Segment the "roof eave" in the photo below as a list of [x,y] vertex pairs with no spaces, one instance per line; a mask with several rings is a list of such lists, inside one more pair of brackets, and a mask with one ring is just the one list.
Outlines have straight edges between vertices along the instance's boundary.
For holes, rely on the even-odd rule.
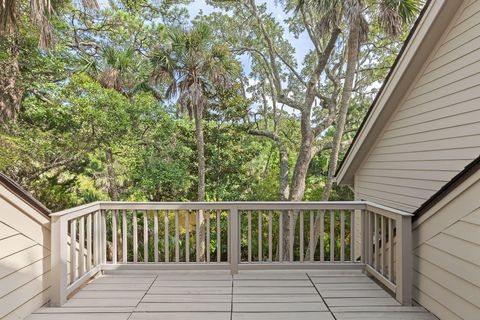
[[49,218],[51,211],[35,198],[15,181],[6,175],[0,172],[0,184],[4,186],[9,191],[16,195],[33,208],[40,213],[46,217]]

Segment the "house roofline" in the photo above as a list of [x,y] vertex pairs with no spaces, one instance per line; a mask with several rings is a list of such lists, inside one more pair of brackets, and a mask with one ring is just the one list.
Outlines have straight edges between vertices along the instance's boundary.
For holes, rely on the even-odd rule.
[[418,219],[427,212],[444,198],[475,173],[480,170],[480,154],[477,158],[470,163],[459,173],[455,176],[418,208],[414,213],[413,221]]
[[[335,175],[335,178],[338,184],[353,185],[353,177],[354,173],[368,153],[373,145],[372,140],[366,149],[361,148],[368,136],[372,134],[372,128],[375,127],[374,134],[382,130],[385,124],[395,110],[395,106],[385,109],[392,95],[404,96],[396,90],[403,83],[402,91],[406,91],[409,86],[408,80],[413,77],[418,73],[418,65],[422,65],[427,59],[433,47],[443,32],[450,22],[463,0],[435,0],[437,1],[427,0],[422,10],[414,24],[383,83],[372,103],[344,157],[340,163]],[[428,20],[432,20],[431,24],[424,24]],[[430,41],[423,41],[426,37]],[[413,57],[416,61],[412,63]],[[383,121],[378,121],[381,117]]]
[[51,213],[51,211],[40,202],[36,199],[28,192],[23,189],[19,184],[4,174],[0,172],[0,184],[16,195],[27,203],[43,215],[48,218]]

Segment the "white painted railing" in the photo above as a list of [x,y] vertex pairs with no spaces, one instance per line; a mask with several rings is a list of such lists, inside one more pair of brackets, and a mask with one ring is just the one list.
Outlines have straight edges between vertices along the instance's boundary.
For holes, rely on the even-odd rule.
[[397,300],[405,304],[410,304],[411,282],[411,243],[410,214],[364,201],[344,202],[252,202],[162,203],[97,202],[52,214],[52,305],[61,305],[66,302],[68,296],[99,271],[104,270],[216,269],[230,269],[232,273],[237,273],[239,269],[296,268],[360,268],[376,278],[395,294]]

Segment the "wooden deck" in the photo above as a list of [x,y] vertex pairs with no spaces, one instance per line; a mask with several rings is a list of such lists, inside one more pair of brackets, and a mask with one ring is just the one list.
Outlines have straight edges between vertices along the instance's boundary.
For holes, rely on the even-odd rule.
[[89,320],[93,319],[108,320],[248,320],[288,320],[373,319],[432,320],[436,318],[421,307],[403,307],[371,279],[358,270],[311,270],[309,271],[243,271],[232,277],[229,273],[222,271],[164,271],[144,273],[118,274],[110,272],[96,278],[78,292],[61,308],[42,308],[30,316],[27,320]]

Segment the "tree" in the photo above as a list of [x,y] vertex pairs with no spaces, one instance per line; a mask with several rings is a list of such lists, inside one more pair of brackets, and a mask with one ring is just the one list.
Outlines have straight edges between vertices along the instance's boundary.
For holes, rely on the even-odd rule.
[[[29,6],[20,0],[0,0],[0,51],[2,54],[0,57],[0,123],[16,119],[20,110],[21,103],[25,89],[21,79],[21,71],[19,59],[22,43],[25,39],[25,34],[32,33],[32,29],[38,31],[38,37],[37,41],[39,49],[44,50],[51,48],[54,42],[54,33],[50,19],[50,16],[56,6],[65,5],[59,1],[37,0],[31,0]],[[97,0],[83,0],[81,4],[84,9],[94,9],[98,8]]]
[[[333,150],[335,155],[339,149],[349,103],[353,90],[353,82],[359,61],[359,36],[368,34],[365,17],[358,16],[358,12],[366,8],[369,12],[361,12],[365,15],[376,16],[379,7],[373,1],[365,4],[361,1],[318,1],[318,5],[326,6],[323,11],[309,10],[315,1],[301,1],[299,6],[297,1],[282,1],[287,11],[297,9],[296,14],[284,20],[291,32],[297,35],[304,33],[310,39],[313,49],[306,55],[300,70],[294,55],[295,50],[285,38],[285,33],[281,24],[268,12],[266,5],[259,5],[253,0],[242,0],[234,3],[226,1],[216,5],[234,11],[231,15],[221,17],[217,15],[214,20],[222,24],[222,35],[227,29],[231,32],[224,37],[236,53],[250,55],[253,61],[252,76],[266,84],[258,87],[267,94],[272,106],[272,114],[270,118],[275,123],[282,122],[277,105],[286,106],[299,118],[300,136],[295,143],[295,162],[289,184],[288,201],[301,201],[305,194],[308,171],[312,159],[322,152]],[[275,128],[253,133],[272,139],[280,148],[288,136],[279,133]],[[392,17],[392,9],[406,10],[397,4],[401,1],[388,1],[383,9]],[[290,176],[286,161],[282,161],[282,172],[279,185],[285,185],[285,176]],[[377,79],[370,78],[371,83],[361,82],[362,87],[354,88],[359,91],[364,90]],[[331,127],[340,129],[339,138],[335,139],[331,134]],[[380,36],[380,30],[376,27],[371,36],[377,40]],[[327,187],[331,182],[333,175],[327,176]],[[289,223],[284,223],[284,232],[288,232]],[[353,19],[355,8],[358,18]],[[247,86],[245,91],[252,90],[252,86]],[[391,39],[390,43],[395,45],[396,41]],[[350,28],[355,31],[349,33]]]
[[[419,10],[420,0],[383,0],[378,2],[374,1],[353,0],[347,1],[331,0],[300,0],[297,8],[304,14],[305,10],[312,8],[318,12],[321,29],[342,28],[347,29],[346,68],[338,109],[338,114],[335,121],[336,129],[332,145],[326,182],[323,193],[323,200],[328,200],[333,186],[333,180],[337,167],[341,145],[350,104],[357,67],[359,62],[359,53],[360,45],[368,38],[369,26],[368,19],[377,19],[378,23],[386,34],[393,37],[400,36],[405,26],[412,22]],[[306,255],[308,256],[310,250],[315,250],[319,235],[320,221],[316,218],[314,247],[307,250]]]
[[[214,92],[217,87],[228,87],[239,72],[239,64],[225,45],[215,42],[212,32],[206,23],[196,23],[190,30],[174,29],[169,33],[169,42],[161,46],[154,51],[152,59],[153,67],[153,79],[158,82],[166,80],[169,84],[167,95],[170,99],[176,98],[181,112],[187,111],[190,117],[194,117],[197,146],[198,183],[197,201],[205,201],[205,165],[203,121],[204,114],[209,102],[208,96]],[[204,258],[204,222],[203,213],[200,212],[201,235],[202,247],[202,262]]]

